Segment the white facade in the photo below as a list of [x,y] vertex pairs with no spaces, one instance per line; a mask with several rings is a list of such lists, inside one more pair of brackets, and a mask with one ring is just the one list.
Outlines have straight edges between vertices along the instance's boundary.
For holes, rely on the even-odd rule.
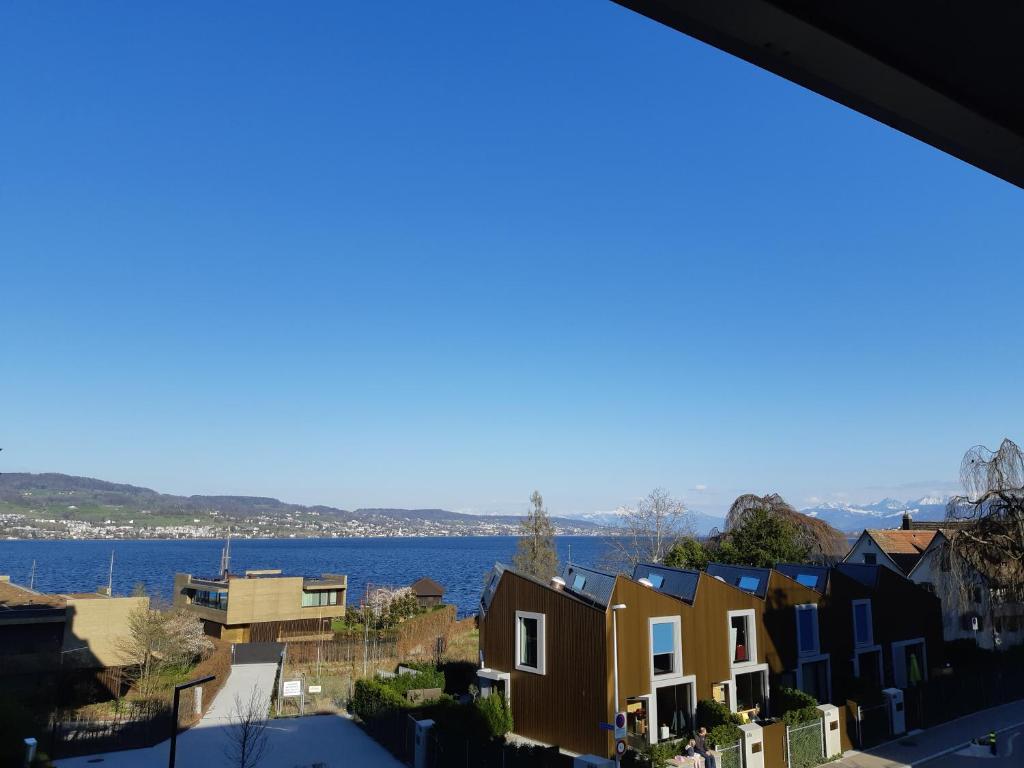
[[[956,587],[949,583],[949,573],[942,570],[942,551],[948,540],[940,532],[935,537],[907,578],[932,592],[941,599],[943,622],[943,637],[945,641],[974,640],[980,648],[988,650],[1006,648],[1024,643],[1024,605],[1013,603],[993,605],[990,592],[980,578],[965,605]],[[973,619],[977,619],[977,629],[973,628]],[[995,641],[997,636],[1000,642],[997,647]]]
[[868,533],[864,531],[844,559],[844,562],[855,564],[877,564],[885,567],[903,576],[903,572],[896,564],[878,545]]

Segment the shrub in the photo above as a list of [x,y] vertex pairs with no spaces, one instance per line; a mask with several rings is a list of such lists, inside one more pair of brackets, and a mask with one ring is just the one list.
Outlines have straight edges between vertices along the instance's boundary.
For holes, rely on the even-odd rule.
[[498,694],[475,700],[474,706],[479,712],[483,720],[487,732],[490,737],[501,737],[513,730],[513,720],[511,711],[504,697]]
[[396,692],[382,681],[374,679],[359,679],[355,683],[351,704],[352,712],[365,722],[391,711],[405,708],[408,704],[403,693]]
[[801,690],[793,688],[781,688],[777,695],[777,701],[778,711],[787,725],[797,725],[810,722],[820,717],[820,712],[817,708],[818,702],[814,697]]
[[726,704],[711,700],[701,700],[697,702],[696,714],[696,728],[705,727],[710,731],[717,726],[730,723],[737,724],[742,721],[737,714],[731,712]]
[[709,740],[713,745],[720,747],[725,747],[730,746],[738,741],[742,738],[742,732],[737,724],[733,722],[718,725],[710,729],[708,734]]

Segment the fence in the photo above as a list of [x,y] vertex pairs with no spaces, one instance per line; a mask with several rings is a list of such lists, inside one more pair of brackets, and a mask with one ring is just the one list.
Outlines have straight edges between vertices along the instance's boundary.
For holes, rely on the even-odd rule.
[[884,703],[865,707],[857,706],[857,746],[861,749],[879,744],[891,736],[892,730],[888,705]]
[[743,763],[742,746],[742,741],[737,741],[735,744],[718,748],[719,756],[718,765],[722,768],[742,768]]
[[824,733],[821,719],[816,719],[810,722],[796,726],[788,726],[786,730],[786,759],[788,768],[813,768],[823,762],[824,756]]
[[172,717],[170,706],[163,701],[145,707],[125,706],[114,713],[110,719],[99,720],[76,717],[69,718],[51,717],[49,740],[49,754],[55,758],[65,758],[101,752],[149,747],[170,736]]

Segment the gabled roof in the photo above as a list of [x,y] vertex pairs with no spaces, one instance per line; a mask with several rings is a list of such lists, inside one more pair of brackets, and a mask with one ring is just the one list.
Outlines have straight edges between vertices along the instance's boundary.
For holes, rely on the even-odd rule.
[[763,599],[767,593],[767,587],[772,569],[729,565],[717,563],[709,563],[706,569],[708,575],[720,578],[727,583],[741,590],[755,595]]
[[871,538],[882,551],[905,573],[909,573],[917,563],[935,535],[936,530],[908,530],[898,529],[892,530],[866,529],[864,533]]
[[572,563],[567,563],[563,570],[562,577],[565,582],[565,591],[570,593],[584,596],[606,608],[610,602],[615,583],[615,576],[594,569],[588,568]]
[[695,570],[670,568],[666,566],[646,563],[641,563],[634,566],[633,579],[638,580],[644,577],[651,582],[655,590],[680,599],[688,603],[692,604],[695,599],[700,572]]
[[428,577],[421,577],[409,586],[417,596],[435,596],[439,597],[444,594],[445,588],[437,582]]
[[775,565],[775,570],[806,587],[824,595],[826,590],[829,576],[829,570],[827,566],[803,564],[784,563]]

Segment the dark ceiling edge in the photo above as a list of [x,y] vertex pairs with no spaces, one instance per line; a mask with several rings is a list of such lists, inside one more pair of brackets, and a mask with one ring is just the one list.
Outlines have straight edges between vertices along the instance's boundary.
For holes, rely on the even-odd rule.
[[1024,137],[980,115],[955,100],[836,37],[762,0],[614,0],[616,3],[818,93],[956,157],[1018,187],[1024,188]]

